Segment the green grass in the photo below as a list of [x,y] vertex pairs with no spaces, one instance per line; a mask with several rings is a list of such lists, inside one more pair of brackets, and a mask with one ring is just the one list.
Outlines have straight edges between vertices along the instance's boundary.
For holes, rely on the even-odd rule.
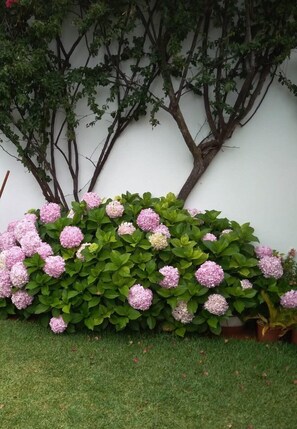
[[154,429],[297,429],[297,346],[283,343],[268,346],[251,340],[229,340],[194,337],[181,339],[164,334],[105,333],[101,336],[84,334],[56,335],[35,323],[9,320],[0,322],[0,429]]

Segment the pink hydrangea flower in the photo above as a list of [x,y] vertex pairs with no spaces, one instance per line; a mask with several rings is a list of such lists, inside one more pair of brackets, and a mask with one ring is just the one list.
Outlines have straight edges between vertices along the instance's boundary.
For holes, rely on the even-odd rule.
[[37,220],[37,215],[33,213],[27,213],[24,215],[24,219],[29,221],[33,223],[35,223]]
[[6,0],[6,3],[5,4],[7,8],[11,8],[13,5],[18,3],[18,0]]
[[195,316],[188,311],[187,303],[184,301],[182,301],[178,303],[178,304],[172,312],[172,315],[175,320],[179,321],[184,324],[188,324],[189,323],[193,320],[194,317]]
[[174,288],[178,286],[180,276],[179,273],[178,269],[172,266],[165,266],[159,270],[159,272],[165,277],[160,281],[159,285],[165,288]]
[[265,256],[260,259],[260,260],[258,265],[263,274],[265,278],[272,278],[279,279],[283,274],[283,269],[280,258],[275,256]]
[[202,264],[198,270],[196,271],[195,276],[198,282],[202,285],[209,288],[212,288],[219,285],[224,279],[224,272],[221,266],[212,261],[206,261],[206,262]]
[[251,282],[247,279],[244,279],[240,281],[240,282],[242,289],[249,289],[253,288],[253,286]]
[[26,234],[29,232],[36,232],[37,234],[37,229],[35,225],[31,220],[27,218],[21,220],[15,225],[14,234],[17,241],[20,241],[24,236]]
[[61,208],[59,204],[53,203],[45,203],[40,209],[40,218],[41,222],[46,223],[52,223],[54,222],[61,217]]
[[16,242],[14,234],[11,232],[6,231],[0,235],[0,251],[7,250],[16,245]]
[[258,258],[262,258],[266,256],[271,256],[273,255],[273,251],[270,247],[261,245],[262,246],[256,246],[255,248],[255,252]]
[[297,309],[297,290],[290,290],[283,295],[281,296],[280,303],[284,308],[293,309]]
[[208,233],[204,235],[202,239],[204,241],[217,241],[217,237],[213,234],[212,233]]
[[54,278],[58,278],[64,273],[65,269],[65,263],[64,259],[60,256],[48,256],[45,260],[45,264],[43,268],[43,271],[50,276]]
[[144,231],[148,232],[152,232],[156,229],[160,222],[160,218],[158,214],[153,210],[150,208],[146,209],[143,209],[139,214],[136,221],[138,226]]
[[143,285],[137,284],[130,288],[128,297],[128,301],[131,307],[138,310],[148,310],[150,307],[152,303],[153,297],[153,293],[150,289],[146,289],[142,286]]
[[122,222],[119,226],[117,231],[118,233],[118,235],[132,235],[135,231],[136,229],[131,222]]
[[124,207],[119,201],[115,200],[113,201],[111,201],[106,207],[106,214],[111,218],[117,218],[122,216],[124,211]]
[[64,321],[62,316],[58,316],[60,317],[52,317],[50,320],[49,324],[51,329],[53,333],[58,334],[63,333],[66,329],[68,325],[65,321]]
[[158,225],[156,228],[155,228],[153,232],[156,233],[160,233],[164,235],[169,239],[171,236],[170,232],[167,226],[163,224]]
[[65,226],[60,235],[60,241],[61,245],[65,248],[74,248],[79,246],[83,240],[84,236],[80,228],[79,228],[75,226]]
[[9,298],[11,295],[11,290],[12,282],[11,284],[10,274],[9,270],[5,269],[1,270],[0,271],[0,298]]
[[37,248],[40,247],[41,243],[41,239],[39,235],[36,231],[29,231],[19,240],[21,247],[27,257],[29,257],[33,256],[36,252]]
[[17,262],[11,269],[10,274],[10,278],[13,286],[20,288],[26,284],[29,280],[29,275],[27,269],[23,263],[24,262]]
[[99,207],[101,203],[101,200],[99,196],[94,192],[88,192],[84,194],[82,198],[82,201],[85,201],[88,209],[93,209]]
[[83,261],[85,260],[84,255],[83,256],[82,252],[85,248],[90,246],[92,244],[90,243],[83,243],[79,248],[76,253],[76,257],[80,260]]
[[191,217],[195,217],[198,213],[199,214],[203,212],[195,208],[191,208],[186,210],[188,211],[188,212]]
[[20,290],[13,294],[12,293],[11,300],[13,304],[14,304],[17,309],[21,310],[26,308],[32,304],[34,298],[27,293],[26,291]]
[[160,233],[152,233],[154,234],[150,235],[148,239],[152,246],[155,250],[161,250],[167,247],[168,246],[167,237],[164,235]]
[[17,220],[13,221],[12,221],[8,224],[7,231],[8,232],[10,232],[14,234],[14,232],[15,228],[19,221]]
[[40,255],[40,256],[44,261],[48,256],[52,256],[53,254],[53,250],[51,246],[47,243],[45,242],[41,242],[39,246],[39,247],[36,248],[36,253]]
[[11,270],[14,265],[19,262],[23,262],[25,258],[25,254],[23,250],[18,246],[13,246],[13,247],[6,251],[5,254],[5,264],[7,269],[10,270]]
[[227,311],[229,307],[227,302],[225,298],[222,295],[218,294],[210,294],[206,302],[204,304],[204,308],[210,313],[215,315],[220,316],[224,315]]

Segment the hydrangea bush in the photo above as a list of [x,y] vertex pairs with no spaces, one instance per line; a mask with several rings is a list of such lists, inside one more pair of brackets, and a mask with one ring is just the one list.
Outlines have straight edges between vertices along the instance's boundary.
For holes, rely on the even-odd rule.
[[[96,194],[87,192],[80,202],[73,202],[71,213],[64,213],[54,203],[46,204],[39,210],[34,210],[19,221],[10,223],[7,229],[0,236],[0,316],[4,318],[13,313],[26,318],[39,314],[43,324],[50,326],[54,333],[71,332],[80,329],[100,330],[112,326],[118,331],[128,327],[133,330],[148,329],[161,329],[182,336],[187,332],[209,332],[220,334],[220,321],[232,315],[243,317],[256,313],[262,303],[260,290],[276,293],[282,273],[282,259],[265,247],[253,246],[258,241],[249,223],[242,225],[221,217],[218,211],[204,211],[183,208],[183,203],[172,194],[159,198],[153,198],[149,192],[142,195],[126,193],[114,199],[103,200]],[[297,301],[294,293],[290,292],[282,298],[282,303],[290,306]]]

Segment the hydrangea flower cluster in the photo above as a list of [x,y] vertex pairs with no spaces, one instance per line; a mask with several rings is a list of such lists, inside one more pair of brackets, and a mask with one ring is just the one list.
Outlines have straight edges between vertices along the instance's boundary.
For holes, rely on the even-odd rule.
[[10,273],[10,278],[13,286],[20,288],[26,284],[29,280],[29,275],[27,269],[23,263],[24,262],[18,262],[12,266]]
[[48,256],[45,260],[45,264],[43,268],[43,271],[50,276],[54,278],[58,278],[64,273],[65,269],[65,263],[64,259],[60,256]]
[[156,229],[160,222],[160,218],[158,214],[153,210],[150,208],[146,209],[143,209],[139,214],[136,221],[140,229],[147,232],[152,232]]
[[117,218],[122,216],[124,211],[124,207],[119,201],[115,200],[113,201],[111,201],[106,207],[106,214],[111,218]]
[[61,208],[58,204],[54,203],[46,203],[41,207],[40,212],[40,218],[41,222],[46,223],[52,223],[54,222],[61,217]]
[[23,250],[18,246],[14,246],[9,249],[10,250],[5,251],[5,265],[8,270],[11,270],[14,265],[19,262],[23,262],[25,258],[25,254]]
[[260,259],[266,256],[271,256],[273,255],[273,251],[270,247],[261,245],[262,246],[256,246],[255,248],[255,252],[258,258],[260,258]]
[[9,298],[11,295],[11,290],[12,282],[11,284],[10,274],[9,270],[5,269],[1,270],[0,271],[0,298]]
[[63,333],[67,328],[68,324],[64,321],[62,316],[58,316],[60,317],[52,317],[50,320],[49,325],[53,333],[58,334]]
[[208,233],[204,235],[202,239],[204,241],[217,241],[217,237],[213,234],[212,233]]
[[203,286],[210,288],[212,288],[219,285],[224,279],[224,272],[221,266],[212,261],[205,261],[200,267],[197,271],[196,270],[195,276],[198,282]]
[[30,232],[33,232],[37,233],[37,230],[34,222],[29,218],[24,218],[22,219],[16,223],[14,230],[14,234],[16,239],[20,242],[20,241],[24,236],[25,235]]
[[153,292],[149,289],[144,288],[141,284],[136,284],[130,288],[128,297],[128,301],[131,307],[132,307],[137,310],[142,310],[144,311],[149,309],[152,303],[153,299]]
[[244,279],[240,281],[240,282],[242,289],[249,289],[253,288],[253,286],[251,282],[247,279]]
[[215,315],[220,316],[224,315],[227,311],[229,307],[227,302],[225,298],[222,295],[218,294],[212,294],[208,296],[207,300],[204,304],[204,308],[210,313]]
[[156,228],[155,228],[153,232],[156,233],[160,233],[164,235],[165,237],[169,239],[171,236],[170,232],[167,226],[163,224],[158,225]]
[[60,242],[63,248],[74,248],[79,246],[83,240],[84,236],[80,228],[75,226],[67,226],[65,227],[64,227],[60,235]]
[[82,198],[82,201],[85,201],[88,209],[93,209],[99,207],[101,203],[101,200],[99,196],[94,192],[88,192],[84,194]]
[[164,266],[164,267],[159,270],[159,272],[165,277],[160,281],[159,285],[163,287],[168,289],[170,288],[174,288],[178,286],[180,276],[179,273],[178,269],[172,266]]
[[161,250],[167,247],[168,245],[167,238],[166,236],[162,234],[157,232],[150,235],[148,239],[152,246],[155,250]]
[[265,278],[273,278],[278,279],[282,277],[283,273],[283,269],[282,265],[281,260],[279,257],[273,256],[265,256],[260,259],[260,260],[258,265],[263,274]]
[[178,304],[172,312],[172,315],[175,320],[179,321],[184,324],[188,324],[189,323],[193,320],[194,317],[195,316],[188,311],[187,303],[184,301],[182,301],[178,303]]
[[92,244],[90,243],[83,243],[79,248],[76,253],[76,257],[80,260],[83,261],[85,260],[84,255],[83,256],[82,252],[85,248],[90,246]]
[[280,303],[284,308],[293,309],[297,309],[297,290],[290,290],[283,295],[281,296]]
[[20,243],[21,247],[25,254],[25,255],[29,257],[36,253],[38,247],[40,247],[41,243],[41,239],[39,235],[36,231],[30,231],[24,235],[22,239],[21,237]]
[[21,310],[26,308],[32,304],[34,298],[27,293],[26,291],[20,290],[13,294],[12,293],[11,299],[12,303],[16,306],[17,309]]
[[7,250],[16,245],[16,242],[14,234],[11,232],[6,231],[0,235],[0,251]]
[[39,247],[36,248],[36,254],[37,252],[44,261],[48,256],[52,256],[53,254],[53,250],[51,246],[47,243],[43,242],[41,242]]
[[131,235],[135,232],[136,228],[134,227],[133,223],[129,222],[122,222],[119,226],[117,231],[118,235]]

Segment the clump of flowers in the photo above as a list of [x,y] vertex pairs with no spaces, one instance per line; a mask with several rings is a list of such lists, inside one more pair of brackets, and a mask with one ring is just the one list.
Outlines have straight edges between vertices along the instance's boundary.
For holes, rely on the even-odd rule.
[[15,264],[19,262],[23,262],[25,258],[25,254],[23,250],[18,246],[14,246],[9,249],[10,250],[5,251],[5,265],[8,270],[12,269],[12,268]]
[[13,5],[18,3],[18,0],[6,0],[6,3],[5,4],[7,8],[11,8]]
[[80,260],[83,261],[85,260],[84,255],[83,256],[82,252],[85,248],[90,246],[92,244],[90,243],[83,243],[79,248],[76,253],[76,257]]
[[204,235],[202,239],[204,241],[217,241],[217,237],[213,234],[212,233],[208,233]]
[[124,211],[124,207],[119,201],[115,200],[113,201],[111,201],[106,207],[106,214],[111,218],[117,218],[122,216]]
[[43,268],[43,271],[50,276],[54,278],[58,278],[64,273],[65,269],[65,263],[64,259],[60,256],[48,256],[45,260],[45,264]]
[[60,317],[52,317],[50,320],[49,324],[51,329],[53,333],[58,334],[63,333],[67,328],[68,324],[64,321],[62,316],[58,316]]
[[54,203],[46,203],[41,207],[40,212],[40,218],[41,222],[46,223],[52,223],[54,222],[61,217],[61,208],[58,204]]
[[41,243],[41,239],[37,232],[35,231],[30,231],[22,237],[20,240],[20,244],[22,249],[27,257],[29,257],[36,253],[37,248],[40,247]]
[[196,270],[195,276],[198,282],[203,286],[210,288],[212,288],[219,285],[224,279],[224,272],[221,266],[212,261],[205,261],[200,267],[197,271]]
[[191,217],[194,217],[198,214],[202,213],[201,211],[195,208],[190,208],[186,210],[188,211],[188,212]]
[[99,207],[101,203],[101,200],[97,193],[93,192],[88,192],[84,194],[82,198],[82,201],[85,201],[88,209],[93,209]]
[[27,269],[23,263],[24,262],[18,262],[12,266],[10,273],[10,278],[13,286],[20,288],[26,284],[29,280],[29,275]]
[[293,309],[297,309],[297,290],[290,290],[283,295],[281,296],[280,303],[284,308]]
[[158,225],[156,228],[155,228],[153,232],[156,233],[160,233],[164,235],[169,239],[171,236],[170,232],[167,226],[163,224]]
[[37,234],[37,229],[34,222],[29,218],[23,218],[23,219],[17,222],[14,229],[14,234],[17,241],[20,241],[24,236],[26,234],[30,232],[36,232]]
[[11,295],[11,288],[12,282],[11,284],[10,274],[9,270],[5,269],[1,270],[0,271],[0,298],[9,298]]
[[136,284],[130,288],[128,297],[128,301],[131,307],[138,310],[148,310],[150,307],[152,303],[153,297],[153,292],[149,289],[144,288],[141,284]]
[[135,232],[136,228],[134,226],[132,222],[122,222],[119,226],[117,231],[118,235],[131,235]]
[[47,243],[43,242],[41,242],[39,246],[39,247],[36,248],[36,253],[40,255],[40,256],[44,261],[48,256],[52,256],[53,254],[53,250],[51,246]]
[[207,300],[204,304],[204,308],[210,313],[215,315],[220,316],[224,315],[227,311],[229,307],[227,302],[225,298],[222,295],[218,294],[212,294],[208,296]]
[[167,237],[164,235],[160,233],[152,233],[154,234],[150,235],[148,239],[152,246],[155,250],[161,250],[167,247],[168,246]]
[[269,257],[273,255],[273,251],[270,247],[261,245],[262,246],[256,246],[255,248],[255,252],[258,258],[260,259],[266,256],[270,256]]
[[16,245],[16,242],[14,234],[11,232],[6,231],[0,235],[0,251],[7,250]]
[[60,235],[60,242],[63,248],[74,248],[79,246],[83,240],[84,236],[80,228],[75,226],[65,226]]
[[26,291],[20,290],[13,294],[12,293],[11,300],[13,304],[14,304],[17,309],[21,310],[26,308],[32,304],[34,298],[27,293]]
[[253,286],[251,282],[247,279],[244,279],[240,281],[240,282],[242,289],[249,289],[253,288]]
[[178,269],[173,267],[174,266],[165,266],[159,270],[159,272],[165,277],[160,281],[159,285],[165,288],[174,288],[178,286],[180,276],[179,273]]
[[281,260],[279,257],[273,256],[265,256],[260,259],[260,260],[258,265],[263,274],[265,278],[273,278],[277,279],[281,278],[283,274],[283,270]]
[[152,232],[156,229],[160,222],[160,217],[155,211],[150,208],[146,209],[143,209],[139,214],[136,221],[138,226],[144,231],[148,232]]
[[184,301],[182,301],[178,303],[178,304],[172,312],[172,315],[175,320],[179,321],[184,324],[188,324],[189,323],[193,320],[194,317],[195,316],[188,311],[187,303]]

